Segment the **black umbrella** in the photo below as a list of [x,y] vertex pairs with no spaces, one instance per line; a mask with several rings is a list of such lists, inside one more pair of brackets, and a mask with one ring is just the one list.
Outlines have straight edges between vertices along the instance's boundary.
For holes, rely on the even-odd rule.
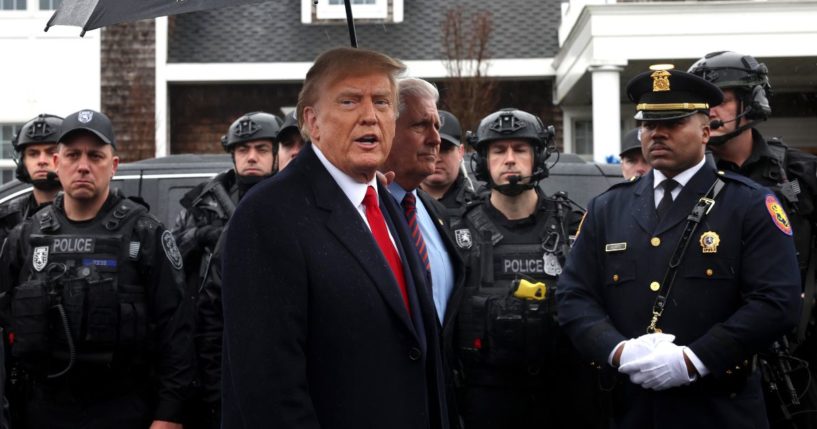
[[[77,26],[82,28],[81,37],[88,31],[115,24],[191,12],[215,9],[230,6],[253,3],[257,3],[270,0],[62,0],[61,4],[56,10],[45,27],[45,32],[53,25],[62,25]],[[351,45],[357,48],[357,44],[350,0],[344,0]]]

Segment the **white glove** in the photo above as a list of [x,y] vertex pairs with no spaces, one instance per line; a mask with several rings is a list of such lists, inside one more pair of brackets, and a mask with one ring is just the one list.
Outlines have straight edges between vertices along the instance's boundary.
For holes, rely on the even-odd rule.
[[[659,333],[654,334],[647,334],[635,339],[631,339],[624,342],[623,348],[619,360],[619,372],[627,373],[620,369],[625,364],[639,359],[649,354],[655,349],[656,345],[662,342],[671,342],[675,339],[674,335]],[[637,372],[637,369],[632,370]]]
[[619,370],[629,375],[632,383],[640,385],[646,389],[663,390],[691,383],[694,378],[689,376],[684,357],[684,347],[668,342],[660,342],[652,353],[635,361],[622,365]]
[[654,333],[650,334],[645,334],[637,338],[640,340],[648,341],[654,347],[658,345],[663,342],[674,342],[675,336],[671,334],[659,333]]

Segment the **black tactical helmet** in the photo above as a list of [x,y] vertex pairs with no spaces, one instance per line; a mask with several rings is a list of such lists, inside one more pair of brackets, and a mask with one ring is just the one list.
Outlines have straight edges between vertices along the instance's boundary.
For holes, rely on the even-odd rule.
[[688,71],[714,84],[722,89],[734,89],[742,105],[742,114],[749,119],[764,120],[770,116],[771,112],[768,99],[772,94],[767,67],[751,56],[729,51],[721,51],[707,54],[691,66]]
[[26,122],[12,138],[12,146],[17,153],[21,153],[26,145],[30,144],[49,143],[57,143],[63,119],[63,118],[55,115],[47,114],[41,114],[36,117]]
[[520,139],[527,140],[532,144],[534,155],[534,160],[532,176],[530,182],[534,183],[546,177],[548,173],[545,162],[555,150],[554,140],[555,130],[553,126],[545,127],[542,121],[534,115],[514,108],[506,108],[493,113],[482,119],[475,134],[470,132],[466,135],[468,142],[477,151],[472,158],[474,172],[477,179],[493,184],[487,166],[487,149],[490,142],[499,140]]
[[231,124],[226,135],[222,137],[221,144],[226,152],[230,152],[234,145],[250,141],[268,139],[273,142],[274,146],[279,132],[281,128],[282,120],[275,115],[263,112],[254,112],[243,115]]
[[743,88],[750,89],[757,85],[770,89],[767,67],[763,63],[759,63],[754,57],[729,51],[721,51],[709,53],[695,63],[689,68],[688,72],[699,76],[721,88]]
[[12,138],[12,146],[15,152],[14,157],[14,161],[17,165],[15,172],[16,179],[26,183],[31,183],[32,181],[30,176],[22,161],[25,147],[30,144],[57,143],[62,125],[63,118],[58,116],[44,113],[26,122]]

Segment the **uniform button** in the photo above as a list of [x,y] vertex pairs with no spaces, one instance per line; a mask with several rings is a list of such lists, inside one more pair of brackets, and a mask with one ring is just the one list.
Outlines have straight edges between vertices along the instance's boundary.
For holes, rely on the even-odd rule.
[[731,375],[732,373],[731,369],[728,369],[724,372],[728,375]]
[[660,289],[660,285],[659,283],[654,281],[655,282],[650,283],[650,289],[655,292],[656,292]]
[[652,237],[650,241],[650,242],[653,247],[657,247],[660,246],[661,242],[661,239],[658,237]]
[[415,361],[419,360],[421,356],[421,352],[418,348],[414,347],[409,350],[409,352],[408,356],[410,360]]
[[707,268],[705,272],[707,277],[711,277],[714,273],[714,272],[711,268]]
[[614,282],[618,282],[620,277],[619,276],[618,274],[614,274],[612,278],[612,279]]

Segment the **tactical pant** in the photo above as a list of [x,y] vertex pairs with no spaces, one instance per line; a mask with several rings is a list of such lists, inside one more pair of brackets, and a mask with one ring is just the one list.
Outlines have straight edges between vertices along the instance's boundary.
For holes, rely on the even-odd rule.
[[25,407],[25,414],[23,418],[26,429],[146,429],[150,426],[152,419],[152,409],[145,398],[135,392],[107,398],[92,398],[64,390],[47,388],[40,386],[32,389],[31,396]]

